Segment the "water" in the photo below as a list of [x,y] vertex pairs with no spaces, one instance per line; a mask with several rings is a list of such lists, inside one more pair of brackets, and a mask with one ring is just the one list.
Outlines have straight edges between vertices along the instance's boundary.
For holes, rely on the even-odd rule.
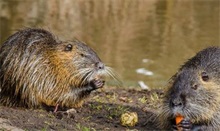
[[206,47],[216,45],[220,45],[220,4],[219,0],[61,0],[0,0],[0,39],[1,43],[10,35],[19,29],[26,27],[38,27],[48,29],[61,39],[66,40],[71,40],[75,38],[85,42],[95,50],[103,61],[115,69],[121,77],[125,87],[138,87],[138,83],[143,85],[144,84],[151,88],[160,88],[164,87],[169,79],[177,70],[181,64],[200,50]]

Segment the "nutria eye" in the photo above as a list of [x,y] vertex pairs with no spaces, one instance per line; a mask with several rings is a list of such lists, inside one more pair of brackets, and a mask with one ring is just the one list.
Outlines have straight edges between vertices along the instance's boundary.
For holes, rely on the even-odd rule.
[[80,56],[85,57],[85,54],[80,54]]
[[208,81],[209,79],[209,77],[207,73],[206,72],[202,72],[201,75],[203,81]]
[[71,51],[72,50],[72,46],[73,45],[70,44],[66,45],[65,50],[66,51]]

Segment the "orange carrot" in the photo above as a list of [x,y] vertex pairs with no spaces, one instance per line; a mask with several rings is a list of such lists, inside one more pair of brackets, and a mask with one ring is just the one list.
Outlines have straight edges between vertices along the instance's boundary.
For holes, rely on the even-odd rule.
[[180,123],[183,119],[184,117],[182,115],[178,114],[175,119],[176,121],[176,125]]

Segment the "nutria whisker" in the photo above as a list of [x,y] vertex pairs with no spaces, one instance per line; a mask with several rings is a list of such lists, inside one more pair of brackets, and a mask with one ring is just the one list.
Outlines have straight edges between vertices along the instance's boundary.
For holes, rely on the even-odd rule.
[[111,76],[120,86],[122,82],[120,81],[119,76],[116,72],[115,73],[111,67],[106,67],[106,73],[110,76]]
[[83,69],[79,69],[77,73],[72,77],[75,77],[80,78],[82,81],[83,77],[85,77],[87,73],[88,74],[90,71],[91,73],[92,68],[81,68]]
[[84,84],[86,84],[86,81],[90,81],[88,79],[92,76],[94,72],[93,69],[89,69],[91,70],[88,70],[87,74],[86,72],[84,76],[83,74],[82,85],[81,86]]

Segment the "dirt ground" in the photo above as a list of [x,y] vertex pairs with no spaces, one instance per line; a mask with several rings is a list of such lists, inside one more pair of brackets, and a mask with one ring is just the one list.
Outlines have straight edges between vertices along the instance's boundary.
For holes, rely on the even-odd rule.
[[[77,108],[74,113],[74,109],[70,114],[64,111],[58,111],[56,114],[51,111],[47,111],[43,109],[32,109],[16,108],[12,108],[0,106],[0,131],[15,130],[20,130],[18,129],[27,130],[39,130],[43,131],[58,130],[89,131],[127,131],[131,130],[135,131],[156,130],[155,123],[153,123],[153,120],[158,108],[161,104],[161,97],[163,97],[163,91],[159,90],[146,91],[140,90],[128,89],[109,87],[105,87],[104,89],[93,92],[89,98],[85,103],[82,108]],[[125,113],[127,112],[136,112],[138,116],[138,122],[135,126],[131,127],[121,125],[120,120],[121,114]]]

